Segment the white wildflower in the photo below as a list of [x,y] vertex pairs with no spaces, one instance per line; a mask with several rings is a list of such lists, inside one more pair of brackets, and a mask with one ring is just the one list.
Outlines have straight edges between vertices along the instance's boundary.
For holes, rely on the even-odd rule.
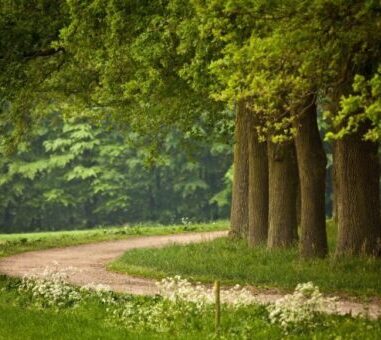
[[269,312],[269,318],[271,322],[280,324],[282,328],[287,329],[301,325],[309,327],[314,325],[313,319],[319,314],[328,309],[335,310],[335,298],[325,298],[320,292],[318,287],[314,286],[312,282],[307,282],[309,283],[298,284],[293,294],[289,294],[277,300],[274,304],[270,304],[267,308]]
[[[213,289],[205,286],[200,283],[193,285],[187,280],[183,279],[179,276],[167,277],[156,283],[160,293],[163,297],[165,299],[172,301],[180,300],[185,301],[192,302],[200,306],[214,304],[214,294]],[[221,303],[223,303],[238,307],[257,303],[255,296],[246,288],[242,288],[238,285],[237,285],[229,289],[221,289]]]
[[81,300],[81,295],[76,289],[68,284],[67,281],[69,274],[73,269],[72,268],[62,269],[58,272],[56,268],[46,267],[41,275],[36,275],[24,276],[18,289],[21,292],[26,293],[30,293],[34,303],[41,307],[61,307],[72,306]]

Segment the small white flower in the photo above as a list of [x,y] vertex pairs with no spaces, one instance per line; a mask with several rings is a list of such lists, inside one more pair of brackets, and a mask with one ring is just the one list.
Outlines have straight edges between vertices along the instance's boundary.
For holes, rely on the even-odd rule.
[[328,307],[333,310],[336,310],[335,298],[325,298],[320,292],[318,287],[314,286],[312,282],[302,283],[297,285],[293,294],[289,294],[277,300],[274,304],[270,304],[267,308],[269,312],[269,318],[271,323],[279,323],[285,330],[302,324],[308,327],[314,326],[313,318]]

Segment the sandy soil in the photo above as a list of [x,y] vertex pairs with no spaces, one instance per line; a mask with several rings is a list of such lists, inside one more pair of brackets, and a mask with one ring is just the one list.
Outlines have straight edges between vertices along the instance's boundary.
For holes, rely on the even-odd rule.
[[[107,263],[122,255],[126,251],[137,248],[161,247],[173,244],[183,244],[208,241],[220,237],[226,236],[227,232],[219,232],[189,233],[172,235],[139,237],[123,240],[102,242],[90,244],[23,253],[5,258],[0,260],[0,272],[10,276],[21,277],[25,275],[41,275],[46,267],[53,267],[65,269],[70,268],[69,282],[77,285],[96,284],[108,285],[115,291],[136,294],[153,295],[158,293],[155,281],[107,271],[106,267]],[[374,318],[381,317],[381,307],[379,303],[370,303],[366,304],[343,299],[338,302],[338,313],[343,314],[350,314],[355,315],[364,314]],[[267,292],[253,287],[249,287],[259,302],[266,303],[273,302],[283,296],[279,293]]]

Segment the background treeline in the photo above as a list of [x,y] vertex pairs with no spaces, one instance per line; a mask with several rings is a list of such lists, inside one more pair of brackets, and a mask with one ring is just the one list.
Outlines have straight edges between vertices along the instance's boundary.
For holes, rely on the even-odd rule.
[[150,147],[146,145],[146,139],[134,133],[97,125],[85,119],[74,119],[64,122],[58,114],[49,114],[32,133],[28,141],[18,146],[18,151],[9,157],[3,149],[0,164],[0,232],[6,232],[73,229],[104,225],[114,225],[150,221],[160,223],[183,223],[227,218],[229,210],[231,190],[231,180],[228,175],[231,164],[231,145],[215,142],[210,144],[198,138],[186,138],[178,132],[174,131],[168,135],[160,148],[155,149],[161,155],[153,155]]
[[[224,120],[227,107],[235,111],[234,156],[231,210],[231,236],[244,239],[252,246],[265,245],[270,249],[298,245],[302,257],[325,257],[328,253],[326,222],[327,157],[323,142],[329,143],[332,151],[333,209],[337,225],[336,255],[381,255],[380,173],[378,149],[381,136],[381,5],[379,0],[225,0],[139,0],[61,0],[56,3],[46,0],[8,2],[1,7],[0,32],[6,39],[0,39],[0,85],[1,121],[12,126],[12,132],[5,140],[7,147],[15,145],[25,138],[31,125],[39,125],[38,117],[53,108],[65,115],[74,117],[85,112],[93,118],[107,117],[117,124],[125,125],[157,144],[175,131],[185,135],[193,130],[202,115],[207,125],[214,126]],[[324,119],[324,132],[319,128],[318,119]],[[221,130],[220,136],[233,139]]]

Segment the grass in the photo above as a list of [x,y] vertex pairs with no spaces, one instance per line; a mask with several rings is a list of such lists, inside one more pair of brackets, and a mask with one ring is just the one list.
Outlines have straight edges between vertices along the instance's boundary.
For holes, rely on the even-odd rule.
[[[209,281],[219,278],[228,283],[239,282],[243,283],[262,282],[262,286],[273,286],[293,288],[292,282],[301,282],[302,275],[320,277],[321,283],[328,279],[328,271],[337,282],[330,282],[325,286],[318,281],[313,280],[322,287],[331,287],[341,281],[346,290],[350,285],[348,281],[352,270],[352,286],[368,287],[369,292],[379,291],[380,263],[375,260],[352,260],[336,262],[332,259],[326,260],[305,262],[298,260],[296,249],[286,251],[268,252],[265,248],[250,249],[242,242],[231,242],[225,239],[220,239],[208,243],[166,247],[162,249],[149,249],[135,250],[125,254],[123,260],[112,265],[121,270],[133,270],[143,275],[152,275],[158,277],[181,273],[186,276]],[[196,339],[219,338],[215,336],[212,308],[201,315],[192,315],[187,319],[177,314],[174,329],[160,333],[143,329],[132,329],[110,321],[110,313],[97,295],[85,300],[76,307],[57,310],[53,308],[39,308],[17,290],[19,280],[0,276],[0,339],[111,339]],[[323,316],[314,329],[298,329],[286,335],[280,327],[269,322],[267,312],[264,306],[250,306],[234,310],[222,307],[221,338],[228,339],[254,338],[259,339],[333,339],[337,338],[354,339],[376,339],[381,337],[381,320],[375,321],[339,316]],[[0,257],[24,251],[132,237],[142,235],[158,235],[194,231],[206,231],[226,229],[227,221],[214,224],[162,227],[126,227],[66,232],[57,232],[26,234],[0,235]],[[149,308],[155,308],[156,297],[131,297],[131,301],[142,303]],[[343,272],[347,277],[341,277]]]
[[[175,317],[175,326],[169,331],[161,333],[142,330],[126,329],[123,324],[115,324],[111,322],[109,313],[102,303],[100,298],[95,295],[81,303],[75,308],[66,308],[58,310],[51,308],[38,309],[17,291],[18,280],[0,277],[0,339],[26,340],[31,339],[142,339],[204,339],[219,338],[214,336],[213,309],[206,310],[203,315],[192,314],[186,321],[180,314]],[[268,320],[265,308],[261,306],[251,306],[234,310],[223,307],[220,334],[222,339],[312,339],[334,339],[338,338],[347,339],[378,339],[381,334],[381,321],[373,321],[336,316],[324,316],[314,329],[300,329],[285,335],[279,326],[271,324]],[[155,308],[155,297],[130,297],[130,299],[147,307]]]
[[139,236],[174,234],[185,232],[197,232],[223,230],[228,228],[228,221],[219,221],[214,223],[210,223],[187,225],[182,225],[164,226],[160,225],[140,226],[111,227],[105,228],[99,228],[86,230],[70,231],[41,232],[35,233],[11,234],[0,234],[0,257],[7,256],[22,252],[75,245],[96,242],[122,239]]
[[91,302],[74,309],[65,309],[58,312],[53,309],[38,309],[32,306],[28,306],[22,299],[15,286],[10,287],[10,283],[14,284],[17,282],[3,276],[0,279],[0,287],[1,291],[0,298],[0,339],[12,339],[16,340],[21,339],[108,339],[134,339],[155,338],[145,334],[139,335],[131,333],[122,328],[116,328],[111,326],[105,322],[106,312],[102,305],[98,303]]
[[[326,259],[308,260],[299,259],[297,248],[269,251],[264,246],[253,249],[248,247],[244,241],[234,241],[224,238],[208,242],[183,246],[174,245],[159,249],[138,249],[129,251],[109,266],[111,270],[128,273],[134,275],[159,279],[168,276],[180,275],[191,280],[209,282],[219,279],[225,284],[237,284],[252,285],[263,288],[275,288],[282,291],[292,291],[298,283],[311,281],[320,288],[323,292],[338,295],[345,295],[358,296],[363,298],[372,297],[381,297],[381,260],[372,258],[335,258],[331,256]],[[330,246],[334,246],[334,230],[331,224],[329,230]]]

